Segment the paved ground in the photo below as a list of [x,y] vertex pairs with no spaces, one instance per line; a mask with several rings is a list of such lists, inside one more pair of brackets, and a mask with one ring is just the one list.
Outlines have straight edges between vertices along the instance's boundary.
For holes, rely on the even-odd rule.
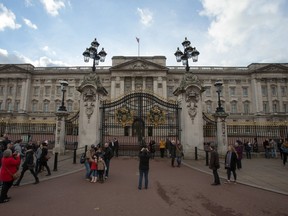
[[[108,216],[112,215],[135,216],[148,215],[152,216],[199,215],[219,215],[223,216],[230,215],[288,215],[287,206],[287,198],[288,192],[287,187],[288,167],[283,167],[280,159],[265,159],[261,158],[249,160],[243,160],[243,169],[237,172],[239,179],[239,184],[215,186],[210,185],[213,178],[204,160],[186,160],[181,168],[171,168],[169,158],[151,160],[151,167],[149,175],[149,189],[140,191],[137,189],[138,171],[138,162],[136,158],[121,157],[111,159],[111,174],[108,180],[103,184],[87,182],[84,178],[83,164],[74,164],[70,154],[59,158],[58,170],[52,173],[50,177],[45,177],[45,172],[40,174],[40,185],[32,185],[33,179],[29,172],[25,175],[21,187],[13,187],[9,194],[12,198],[10,203],[1,204],[0,209],[1,215],[33,215],[38,216],[65,215],[74,216],[83,215],[87,216],[94,215]],[[225,178],[225,171],[222,167],[219,174]],[[53,159],[49,165],[53,170]]]
[[[288,186],[287,182],[288,178],[288,164],[284,167],[280,158],[275,159],[255,158],[250,159],[252,160],[244,159],[242,160],[242,164],[243,168],[241,170],[237,170],[237,177],[239,183],[274,192],[283,194],[288,196]],[[46,177],[46,172],[40,173],[39,177],[41,181],[65,175],[79,171],[84,169],[83,165],[79,163],[79,159],[78,157],[75,164],[73,164],[73,157],[72,152],[59,157],[58,162],[57,171],[52,171],[52,176]],[[193,169],[212,175],[210,169],[206,165],[206,161],[202,159],[203,160],[183,160],[183,164]],[[31,174],[27,171],[22,181],[21,185],[30,184],[35,181],[34,180]],[[225,161],[221,160],[221,167],[219,170],[219,174],[222,179],[226,179],[226,171],[224,168],[224,162]],[[53,156],[49,161],[50,169],[53,170],[54,166],[54,160]]]

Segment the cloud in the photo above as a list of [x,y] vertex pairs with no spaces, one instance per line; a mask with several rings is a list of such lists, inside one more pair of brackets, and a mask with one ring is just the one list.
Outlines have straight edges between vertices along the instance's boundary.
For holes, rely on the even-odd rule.
[[5,50],[0,48],[0,62],[3,64],[29,64],[29,63],[36,67],[45,67],[64,66],[71,66],[59,60],[54,60],[46,56],[39,57],[39,59],[35,60],[33,60],[28,57],[23,55],[23,54],[16,52],[12,53],[14,54],[10,54]]
[[46,10],[48,13],[49,14],[53,16],[57,16],[59,14],[59,10],[62,8],[65,8],[65,4],[64,1],[60,0],[41,0],[41,2],[44,6]]
[[8,56],[8,51],[0,48],[0,56]]
[[4,5],[0,3],[0,31],[4,31],[5,29],[6,28],[17,29],[21,27],[21,25],[16,23],[16,17],[12,11],[7,9]]
[[54,55],[55,57],[56,53],[56,52],[52,50],[47,46],[45,46],[41,49],[44,51],[48,54],[50,55]]
[[33,6],[33,5],[32,1],[34,0],[25,0],[25,6],[28,7]]
[[38,29],[35,23],[34,25],[29,19],[23,18],[24,23],[29,27],[33,29]]
[[[263,60],[270,61],[275,61],[275,56],[279,56],[278,60],[283,59],[283,53],[287,54],[287,46],[282,42],[286,40],[284,35],[288,35],[288,30],[287,25],[288,19],[284,7],[285,1],[281,0],[276,0],[272,1],[268,0],[244,0],[240,1],[216,0],[202,0],[203,9],[200,13],[200,15],[208,17],[210,20],[210,24],[207,31],[207,38],[209,42],[205,44],[205,56],[210,63],[214,61],[221,64],[230,64],[228,65],[238,64],[244,62],[262,62]],[[220,60],[214,56],[221,56]],[[210,59],[208,60],[208,55]]]
[[137,8],[137,12],[140,17],[140,22],[145,26],[150,26],[152,24],[153,20],[153,16],[152,12],[148,9],[145,9]]

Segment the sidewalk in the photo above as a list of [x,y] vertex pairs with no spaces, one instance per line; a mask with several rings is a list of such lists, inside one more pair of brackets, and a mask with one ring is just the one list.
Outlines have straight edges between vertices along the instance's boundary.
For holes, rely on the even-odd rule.
[[[287,182],[288,178],[288,165],[284,166],[283,165],[282,161],[279,157],[276,159],[254,158],[250,159],[242,159],[242,170],[236,170],[237,178],[237,183],[243,184],[254,187],[267,190],[281,194],[288,195],[288,186]],[[211,175],[211,180],[213,180],[212,174],[212,170],[209,169],[209,166],[206,166],[206,160],[184,160],[183,164],[194,169]],[[219,175],[222,180],[222,184],[227,178],[227,175],[224,166],[224,160],[220,158],[220,168],[218,171]],[[233,180],[233,175],[231,175],[231,180]]]
[[[254,187],[278,193],[288,195],[288,165],[283,166],[281,158],[274,159],[256,158],[251,159],[242,159],[242,169],[236,171],[237,175],[237,181],[239,184],[243,184]],[[79,159],[80,155],[77,156],[76,164],[73,164],[73,153],[72,151],[58,157],[58,162],[57,171],[53,171],[54,165],[54,154],[49,161],[49,165],[51,170],[52,176],[44,176],[48,173],[45,171],[38,175],[40,182],[53,178],[65,175],[83,170],[83,179],[85,174],[85,173],[83,164],[80,164]],[[211,175],[211,182],[212,180],[212,172],[206,164],[206,160],[200,159],[202,160],[183,160],[183,164],[191,168]],[[34,178],[28,170],[25,174],[21,182],[21,185],[30,184],[34,182]],[[224,163],[223,159],[220,159],[220,168],[218,171],[220,177],[223,183],[226,178],[226,171],[224,168]],[[233,175],[231,178],[233,179]]]

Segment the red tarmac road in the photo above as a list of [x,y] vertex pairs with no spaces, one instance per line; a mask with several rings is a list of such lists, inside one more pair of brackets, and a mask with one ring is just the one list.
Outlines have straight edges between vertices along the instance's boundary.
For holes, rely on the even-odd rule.
[[218,186],[211,186],[212,180],[212,176],[192,169],[184,166],[180,168],[171,168],[169,159],[159,159],[151,160],[149,178],[149,186],[148,190],[137,190],[138,176],[138,162],[136,158],[113,158],[110,165],[111,169],[109,178],[104,184],[96,183],[90,183],[84,179],[84,171],[44,181],[37,185],[32,184],[11,188],[9,194],[12,198],[9,203],[0,204],[0,210],[1,216],[14,216],[18,215],[25,216],[96,216],[167,216],[216,215],[222,216],[235,215],[239,216],[244,215],[273,215],[281,216],[288,215],[288,197],[283,195],[239,184],[222,185]]

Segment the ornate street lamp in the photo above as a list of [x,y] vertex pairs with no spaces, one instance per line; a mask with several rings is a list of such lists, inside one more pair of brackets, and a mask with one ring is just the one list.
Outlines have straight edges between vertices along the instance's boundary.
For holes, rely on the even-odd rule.
[[189,40],[188,41],[186,36],[185,39],[182,43],[184,50],[184,54],[178,47],[175,53],[174,54],[176,57],[176,61],[179,62],[183,61],[182,62],[183,65],[186,66],[186,70],[188,73],[189,69],[190,69],[188,60],[191,58],[192,58],[193,62],[197,62],[198,60],[198,55],[200,54],[195,47],[191,47],[190,44],[191,44]]
[[216,91],[218,95],[218,106],[216,110],[216,113],[225,113],[224,109],[221,105],[220,95],[221,93],[223,84],[221,80],[217,80],[214,85],[216,87]]
[[84,62],[89,62],[90,57],[92,60],[93,58],[93,64],[92,71],[95,72],[96,70],[96,65],[98,65],[100,60],[100,62],[104,62],[107,54],[104,50],[104,47],[98,54],[98,48],[100,44],[97,41],[95,37],[94,41],[91,42],[91,44],[90,48],[86,48],[86,49],[83,53],[84,58]]
[[64,104],[64,100],[66,89],[67,85],[68,87],[68,82],[64,80],[60,80],[62,95],[62,101],[61,105],[58,109],[58,111],[67,111],[67,110]]

